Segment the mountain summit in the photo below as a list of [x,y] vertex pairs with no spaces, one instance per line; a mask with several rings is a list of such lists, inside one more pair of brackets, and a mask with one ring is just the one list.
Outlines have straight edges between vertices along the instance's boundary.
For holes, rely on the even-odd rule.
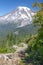
[[1,17],[0,18],[0,24],[14,24],[18,26],[16,27],[22,27],[32,23],[32,17],[35,13],[33,11],[32,12],[30,8],[26,7],[19,6],[18,8],[11,12]]

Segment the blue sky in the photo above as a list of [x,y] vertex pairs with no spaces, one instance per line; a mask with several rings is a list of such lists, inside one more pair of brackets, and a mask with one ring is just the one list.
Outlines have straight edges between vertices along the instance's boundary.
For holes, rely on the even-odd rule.
[[[9,12],[10,12],[15,9],[19,6],[24,6],[28,7],[33,10],[37,10],[34,8],[32,8],[32,4],[37,1],[35,0],[0,0],[0,16],[1,16]],[[38,0],[39,2],[43,2],[43,0]]]

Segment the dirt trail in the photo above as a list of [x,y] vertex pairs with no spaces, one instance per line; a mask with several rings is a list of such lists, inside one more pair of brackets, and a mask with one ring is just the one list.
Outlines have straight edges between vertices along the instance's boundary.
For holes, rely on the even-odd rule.
[[17,48],[15,53],[2,54],[0,54],[0,65],[19,65],[21,59],[19,55],[21,53],[19,52],[24,52],[26,50],[27,46],[25,43],[23,47],[19,47]]

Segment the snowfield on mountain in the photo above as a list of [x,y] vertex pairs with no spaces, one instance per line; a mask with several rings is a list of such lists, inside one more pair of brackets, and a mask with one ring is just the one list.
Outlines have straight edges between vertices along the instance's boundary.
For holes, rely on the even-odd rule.
[[18,25],[16,26],[18,27],[22,27],[32,23],[32,17],[35,13],[32,11],[31,10],[31,9],[27,7],[20,6],[11,12],[5,15],[0,17],[0,24],[9,24],[7,23],[12,24]]

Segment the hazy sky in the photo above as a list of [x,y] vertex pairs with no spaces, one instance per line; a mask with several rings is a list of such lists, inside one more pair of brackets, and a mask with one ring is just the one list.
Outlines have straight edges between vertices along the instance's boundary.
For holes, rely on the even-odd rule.
[[[34,8],[32,8],[32,4],[37,0],[0,0],[0,16],[1,16],[9,12],[10,12],[15,9],[19,6],[25,6],[31,8],[33,10],[37,10]],[[43,2],[43,0],[38,0],[39,2]]]

